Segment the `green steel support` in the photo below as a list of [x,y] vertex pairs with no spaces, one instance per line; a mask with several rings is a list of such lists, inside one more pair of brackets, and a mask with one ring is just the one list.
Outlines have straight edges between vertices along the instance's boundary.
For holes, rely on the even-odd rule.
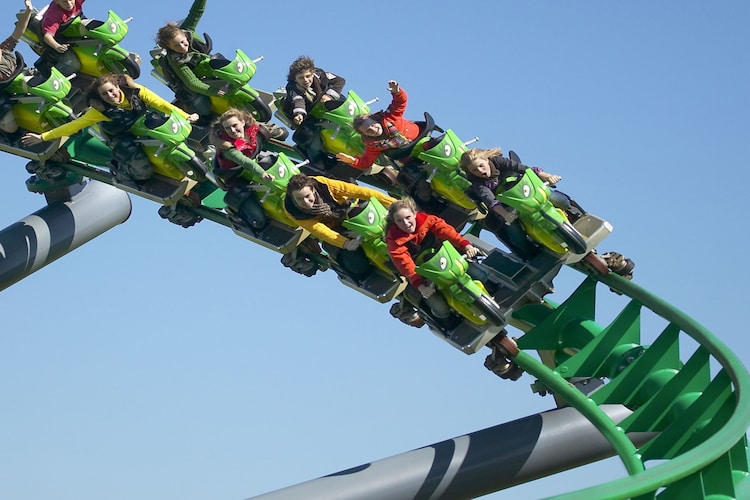
[[[587,278],[563,304],[536,305],[517,312],[513,319],[526,326],[527,333],[517,341],[522,350],[538,350],[554,362],[554,367],[538,362],[523,352],[515,358],[516,362],[559,398],[582,412],[609,440],[624,463],[629,476],[606,484],[553,497],[557,499],[668,499],[701,498],[714,500],[749,497],[747,431],[750,420],[750,376],[740,360],[703,327],[686,315],[633,283],[614,275]],[[610,324],[602,327],[594,323],[597,279],[631,300]],[[668,323],[649,347],[641,343],[641,312],[648,309]],[[617,426],[590,406],[615,403],[627,405],[634,413]],[[565,380],[580,377],[608,378],[608,383],[587,398]],[[637,450],[620,441],[630,432],[658,432],[657,436]],[[697,347],[683,364],[680,351],[680,333],[697,342]],[[720,365],[715,376],[711,375],[711,362]],[[653,468],[645,467],[648,461],[659,461]]]

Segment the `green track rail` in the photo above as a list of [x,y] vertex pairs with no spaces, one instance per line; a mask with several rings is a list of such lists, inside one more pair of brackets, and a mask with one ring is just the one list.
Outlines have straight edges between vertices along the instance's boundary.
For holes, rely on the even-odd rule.
[[[513,318],[527,333],[517,341],[521,349],[540,351],[544,364],[522,351],[515,359],[516,363],[539,380],[539,384],[585,415],[609,441],[625,466],[628,477],[597,486],[553,497],[557,500],[646,499],[723,499],[750,498],[747,433],[750,426],[750,376],[741,361],[700,324],[659,298],[621,277],[611,274],[605,277],[588,277],[564,303],[527,306],[516,313]],[[605,327],[595,324],[595,305],[598,280],[621,293],[630,300],[616,318]],[[642,345],[641,330],[644,311],[665,325],[650,346]],[[587,397],[568,381],[580,377],[606,378],[609,382]],[[604,404],[623,404],[634,412],[617,425],[598,408]],[[631,432],[657,433],[648,443],[637,450],[625,435]],[[687,356],[679,350],[688,343],[697,345]]]

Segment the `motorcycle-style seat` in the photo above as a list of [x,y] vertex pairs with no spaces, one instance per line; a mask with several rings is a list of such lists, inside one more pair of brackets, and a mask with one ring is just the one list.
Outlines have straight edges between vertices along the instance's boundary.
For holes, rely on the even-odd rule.
[[420,131],[417,137],[407,145],[397,148],[393,148],[385,151],[384,154],[390,158],[397,161],[409,156],[415,144],[430,134],[434,130],[442,131],[443,130],[436,126],[433,117],[428,112],[424,112],[425,120],[415,122],[418,126]]
[[16,78],[20,74],[22,73],[25,68],[25,63],[23,57],[21,53],[16,51],[15,53],[16,63],[16,67],[11,74],[4,78],[0,80],[0,91],[4,91]]

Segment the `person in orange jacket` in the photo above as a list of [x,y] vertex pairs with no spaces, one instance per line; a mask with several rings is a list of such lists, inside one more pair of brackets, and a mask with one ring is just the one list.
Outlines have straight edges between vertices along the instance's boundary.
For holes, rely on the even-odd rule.
[[414,141],[419,136],[419,128],[417,124],[404,118],[403,116],[407,106],[408,96],[405,90],[395,80],[389,80],[388,89],[392,95],[392,102],[386,110],[371,114],[364,114],[356,116],[353,121],[353,127],[362,137],[365,148],[364,153],[359,158],[343,153],[335,155],[339,161],[349,164],[358,169],[365,170],[372,166],[381,153],[387,154],[388,150],[402,147]]
[[[440,217],[418,210],[415,201],[411,198],[407,197],[394,202],[389,206],[386,221],[386,242],[389,255],[395,267],[408,281],[411,287],[405,291],[406,300],[417,305],[421,299],[411,290],[416,290],[425,300],[435,316],[439,318],[446,318],[450,316],[451,310],[444,298],[430,283],[417,273],[414,258],[429,247],[438,247],[445,239],[470,258],[478,255],[478,249],[456,231],[456,229]],[[412,324],[402,310],[399,319]],[[406,305],[402,300],[401,309]]]

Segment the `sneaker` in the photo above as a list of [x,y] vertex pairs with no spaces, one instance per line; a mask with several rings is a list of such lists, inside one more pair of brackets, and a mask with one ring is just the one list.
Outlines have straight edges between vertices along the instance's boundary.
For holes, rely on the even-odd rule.
[[605,261],[609,269],[613,272],[629,280],[633,278],[633,271],[635,264],[633,261],[616,252],[607,252],[601,256]]
[[425,324],[424,320],[418,315],[416,311],[398,318],[403,322],[411,326],[418,328]]
[[419,328],[425,324],[424,321],[413,308],[407,306],[402,302],[396,302],[391,307],[389,312],[392,316],[405,324]]
[[278,126],[274,124],[268,123],[268,126],[271,138],[276,140],[283,141],[287,139],[289,135],[289,133],[287,129],[283,127]]

